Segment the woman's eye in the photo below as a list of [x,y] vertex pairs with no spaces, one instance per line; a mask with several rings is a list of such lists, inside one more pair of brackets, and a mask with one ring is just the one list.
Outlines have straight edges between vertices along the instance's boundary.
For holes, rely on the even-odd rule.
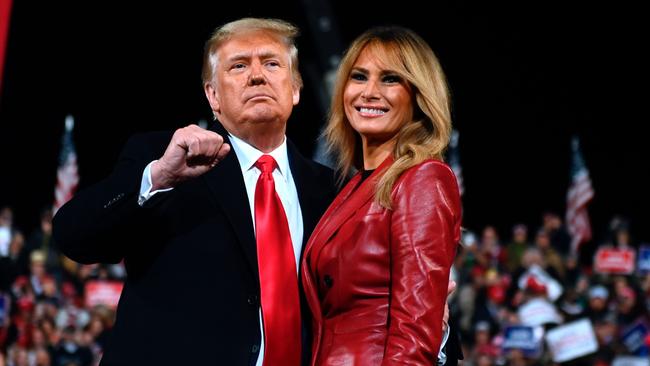
[[388,83],[398,83],[402,81],[402,78],[396,75],[387,75],[382,78],[382,80],[383,82]]
[[360,81],[364,81],[366,80],[366,76],[364,74],[356,72],[353,72],[350,76],[351,79],[354,80]]

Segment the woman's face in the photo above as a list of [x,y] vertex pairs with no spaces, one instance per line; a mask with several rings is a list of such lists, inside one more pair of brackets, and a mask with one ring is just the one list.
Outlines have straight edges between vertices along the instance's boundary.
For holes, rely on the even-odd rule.
[[380,144],[391,140],[407,122],[412,120],[413,112],[412,91],[409,83],[392,70],[384,63],[380,62],[379,56],[366,48],[360,54],[352,68],[344,90],[343,98],[346,115],[351,125],[362,137],[365,142],[375,144]]

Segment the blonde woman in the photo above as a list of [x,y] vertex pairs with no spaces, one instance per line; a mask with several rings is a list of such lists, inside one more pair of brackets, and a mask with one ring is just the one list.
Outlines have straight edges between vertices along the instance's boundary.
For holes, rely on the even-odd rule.
[[452,170],[441,161],[451,133],[448,90],[443,72],[436,57],[426,42],[412,31],[399,27],[382,27],[369,30],[355,40],[346,53],[339,68],[326,135],[331,148],[338,154],[338,167],[345,174],[356,172],[327,210],[315,229],[306,247],[301,270],[304,289],[313,318],[312,365],[385,365],[402,364],[435,365],[442,338],[442,324],[450,270],[460,236],[461,211],[458,187]]

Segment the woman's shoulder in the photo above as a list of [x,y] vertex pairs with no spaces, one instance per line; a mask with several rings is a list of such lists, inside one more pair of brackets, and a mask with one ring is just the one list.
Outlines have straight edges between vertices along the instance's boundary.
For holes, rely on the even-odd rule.
[[408,182],[424,180],[424,181],[437,180],[441,180],[447,182],[456,182],[455,174],[449,165],[440,160],[431,158],[423,161],[405,170],[399,180],[405,183]]
[[454,212],[460,212],[460,194],[456,178],[451,168],[447,164],[440,160],[434,159],[428,159],[409,168],[400,176],[393,189],[392,196],[396,207],[421,207],[432,204],[432,202],[446,202],[446,207],[453,208]]

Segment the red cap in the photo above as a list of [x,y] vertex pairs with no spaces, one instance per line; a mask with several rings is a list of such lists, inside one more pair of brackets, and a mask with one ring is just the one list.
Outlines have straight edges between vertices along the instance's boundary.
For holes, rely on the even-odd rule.
[[626,298],[634,300],[636,297],[636,295],[633,289],[628,286],[626,286],[621,288],[619,295],[622,298]]
[[547,289],[545,285],[535,278],[535,276],[529,276],[526,283],[526,289],[536,294],[545,294],[547,293]]

